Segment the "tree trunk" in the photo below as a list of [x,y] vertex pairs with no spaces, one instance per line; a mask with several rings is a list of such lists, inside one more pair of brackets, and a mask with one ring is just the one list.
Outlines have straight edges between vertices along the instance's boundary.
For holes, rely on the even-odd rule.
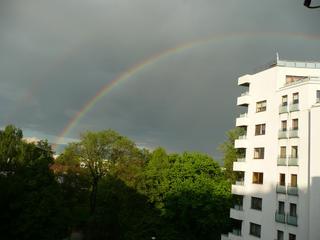
[[92,216],[95,213],[96,207],[97,194],[98,188],[98,179],[93,179],[92,186],[92,188],[90,196],[90,212]]

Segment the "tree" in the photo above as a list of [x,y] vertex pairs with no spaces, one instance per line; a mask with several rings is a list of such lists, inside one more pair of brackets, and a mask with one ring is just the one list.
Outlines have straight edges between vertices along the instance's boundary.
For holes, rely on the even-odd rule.
[[207,155],[198,153],[168,154],[162,149],[156,149],[153,153],[151,159],[145,169],[145,184],[144,193],[149,199],[161,212],[163,217],[168,224],[172,224],[180,237],[176,239],[188,239],[192,240],[201,239],[219,239],[222,232],[227,232],[229,227],[229,210],[231,203],[230,183],[225,177],[218,163]]
[[69,217],[68,210],[64,207],[62,193],[53,173],[49,167],[53,162],[52,151],[47,141],[40,141],[37,143],[28,143],[22,140],[22,131],[14,126],[7,126],[4,131],[0,131],[1,172],[0,177],[0,190],[1,194],[0,203],[0,222],[5,223],[0,225],[1,239],[20,239],[24,240],[39,239],[59,239],[65,236],[68,226],[68,221]]
[[81,135],[80,142],[69,144],[64,153],[64,157],[60,160],[73,163],[83,164],[89,173],[91,185],[90,202],[90,210],[91,214],[94,214],[96,207],[96,202],[98,190],[98,186],[101,179],[109,173],[113,173],[119,169],[115,168],[133,159],[137,155],[138,151],[134,143],[127,138],[118,134],[118,133],[112,130],[104,130],[106,131],[94,132],[86,132]]
[[226,134],[227,136],[227,140],[219,146],[219,150],[223,153],[223,158],[226,176],[232,181],[236,181],[236,174],[233,170],[233,162],[237,160],[238,157],[244,157],[242,156],[246,154],[240,149],[236,149],[234,146],[235,140],[239,138],[239,136],[243,135],[245,131],[243,130],[245,129],[241,128],[237,127],[228,131]]
[[23,134],[21,129],[19,129],[12,125],[7,125],[4,130],[0,130],[0,172],[7,174],[12,173],[18,168],[21,163],[22,159],[21,158],[22,149],[23,145],[24,145],[22,140]]

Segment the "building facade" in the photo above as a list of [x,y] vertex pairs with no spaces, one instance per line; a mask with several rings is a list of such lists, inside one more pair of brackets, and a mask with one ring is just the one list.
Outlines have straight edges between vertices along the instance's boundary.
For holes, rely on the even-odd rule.
[[253,239],[274,240],[320,240],[320,63],[278,60],[267,68],[257,73],[243,76],[238,79],[238,85],[245,88],[244,92],[237,100],[237,105],[245,109],[241,115],[236,119],[236,126],[244,129],[245,134],[234,142],[239,154],[238,160],[234,162],[233,169],[237,174],[238,179],[232,186],[232,192],[234,199],[234,207],[229,211],[233,226],[232,232],[222,236],[222,240],[249,240]]

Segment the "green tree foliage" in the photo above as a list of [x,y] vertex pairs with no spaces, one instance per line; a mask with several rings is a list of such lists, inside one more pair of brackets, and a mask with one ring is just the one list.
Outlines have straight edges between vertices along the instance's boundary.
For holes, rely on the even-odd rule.
[[[135,146],[134,142],[112,130],[105,130],[107,131],[95,132],[86,132],[82,134],[79,142],[69,144],[62,157],[58,161],[66,164],[77,165],[83,164],[89,173],[91,186],[90,201],[90,207],[91,215],[95,213],[96,203],[99,181],[108,174],[112,174],[116,172],[123,177],[133,181],[135,171],[134,167],[139,163],[139,151]],[[137,164],[130,164],[134,162]]]
[[23,135],[21,130],[11,125],[9,125],[2,131],[0,131],[0,171],[5,172],[8,174],[13,172],[14,171],[21,165],[22,157],[22,152],[23,154],[22,148],[24,145],[22,141],[22,139]]
[[170,154],[160,147],[151,153],[145,149],[140,149],[129,139],[111,130],[83,133],[79,142],[69,144],[63,153],[54,162],[51,149],[47,141],[41,141],[36,144],[24,142],[22,138],[22,131],[11,125],[0,132],[0,193],[0,221],[6,224],[0,224],[1,239],[40,239],[49,240],[66,238],[75,230],[82,233],[86,240],[106,239],[119,240],[135,240],[152,239],[183,240],[220,239],[220,234],[229,230],[229,209],[231,201],[230,183],[217,163],[207,155],[196,153]]
[[148,201],[148,197],[137,192],[134,188],[130,187],[120,179],[113,176],[107,176],[101,181],[97,200],[97,209],[95,215],[90,220],[86,235],[88,239],[93,240],[107,239],[118,240],[138,240],[151,239],[151,237],[155,236],[159,239],[173,240],[177,238],[177,234],[171,226],[164,219],[160,217],[160,211],[154,208],[152,204]]
[[162,213],[162,217],[174,226],[176,231],[182,239],[219,239],[221,232],[227,231],[229,227],[229,210],[231,202],[230,183],[226,179],[218,164],[206,155],[198,153],[184,153],[180,155],[176,154],[167,155],[163,149],[156,149],[153,154],[150,161],[146,167],[145,176],[145,184],[142,190]]
[[31,143],[27,143],[22,140],[22,131],[12,126],[7,126],[0,134],[1,169],[0,176],[0,190],[1,194],[0,201],[0,225],[1,239],[58,239],[65,235],[67,230],[66,225],[69,215],[67,210],[63,206],[63,196],[52,172],[49,168],[53,161],[51,149],[47,142],[41,141],[36,144]]
[[235,140],[245,133],[244,129],[242,128],[237,127],[228,131],[226,134],[228,139],[219,146],[219,150],[223,153],[223,158],[225,170],[225,174],[227,178],[229,178],[232,182],[236,180],[236,176],[237,177],[235,172],[233,172],[233,162],[237,160],[237,158],[244,154],[240,149],[236,149],[234,146]]

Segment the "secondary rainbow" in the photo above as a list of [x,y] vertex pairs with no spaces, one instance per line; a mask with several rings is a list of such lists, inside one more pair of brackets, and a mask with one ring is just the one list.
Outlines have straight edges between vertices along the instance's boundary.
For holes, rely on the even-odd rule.
[[284,36],[289,37],[300,37],[308,39],[319,39],[319,35],[309,35],[298,33],[290,33],[268,32],[251,32],[249,33],[240,33],[222,34],[202,39],[197,40],[179,45],[173,48],[167,49],[164,51],[156,54],[134,65],[122,73],[117,77],[103,86],[89,101],[85,103],[82,107],[69,121],[63,129],[57,138],[55,144],[61,143],[64,137],[70,133],[71,131],[88,111],[103,97],[115,87],[121,83],[127,80],[134,75],[163,59],[172,55],[183,52],[183,51],[215,41],[239,38],[258,37],[265,37],[276,36],[280,37]]

